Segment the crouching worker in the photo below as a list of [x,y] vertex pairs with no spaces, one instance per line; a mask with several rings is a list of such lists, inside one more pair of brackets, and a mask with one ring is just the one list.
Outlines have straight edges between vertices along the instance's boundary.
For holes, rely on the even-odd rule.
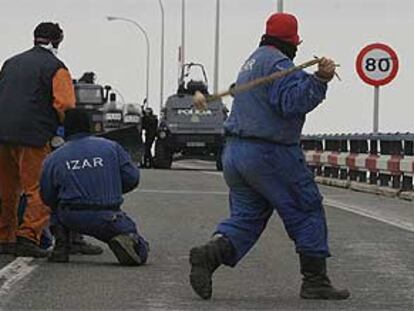
[[129,156],[123,148],[115,142],[102,138],[95,137],[90,134],[88,114],[78,109],[68,110],[64,122],[66,143],[59,149],[47,157],[44,163],[41,179],[41,196],[44,202],[53,209],[50,228],[55,238],[55,246],[48,260],[54,262],[69,262],[70,230],[91,236],[108,244],[120,263],[124,265],[140,265],[146,263],[148,252],[148,243],[139,235],[136,225],[133,220],[120,209],[123,200],[122,195],[136,188],[139,182],[139,170],[131,161]]

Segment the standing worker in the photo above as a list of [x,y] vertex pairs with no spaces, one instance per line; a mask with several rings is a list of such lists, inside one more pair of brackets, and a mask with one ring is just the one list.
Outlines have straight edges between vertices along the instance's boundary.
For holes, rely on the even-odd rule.
[[[212,298],[212,274],[222,264],[233,267],[243,258],[258,240],[274,210],[279,214],[290,238],[294,241],[300,260],[300,271],[304,275],[299,297],[307,299],[329,299],[336,300],[349,298],[348,290],[337,290],[331,284],[326,272],[326,258],[330,256],[327,238],[327,226],[321,196],[312,174],[308,169],[300,144],[301,131],[305,120],[305,115],[317,107],[325,99],[328,83],[335,75],[335,63],[330,59],[322,58],[314,75],[299,71],[268,84],[235,95],[231,113],[225,124],[227,140],[223,157],[224,177],[230,189],[230,217],[219,224],[211,240],[204,245],[192,248],[190,252],[191,273],[190,282],[195,292],[204,299]],[[238,76],[236,85],[241,85],[258,78],[293,67],[297,49],[300,43],[297,20],[292,14],[276,13],[269,17],[266,24],[266,32],[262,37],[260,45],[244,64]]]
[[130,265],[140,265],[146,262],[148,254],[148,243],[140,236],[133,220],[120,209],[123,199],[122,194],[131,191],[137,187],[139,182],[139,170],[132,162],[125,150],[118,143],[105,139],[92,136],[90,132],[89,118],[86,112],[79,109],[75,109],[67,111],[64,123],[66,143],[57,150],[48,156],[44,163],[41,180],[41,196],[45,203],[53,210],[50,228],[56,242],[50,258],[51,262],[68,262],[70,250],[70,230],[92,236],[108,244],[121,264]]
[[[50,151],[50,140],[55,134],[59,123],[63,120],[65,110],[75,107],[75,96],[71,76],[65,65],[56,56],[59,45],[63,39],[63,32],[57,23],[45,22],[38,25],[34,31],[34,47],[7,60],[3,65],[0,75],[0,177],[2,206],[0,216],[0,253],[8,253],[20,256],[45,257],[48,252],[39,247],[41,232],[48,222],[50,209],[41,201],[39,193],[39,185],[42,163]],[[22,223],[18,225],[17,212],[18,201],[20,193],[25,193],[27,200],[27,205]]]

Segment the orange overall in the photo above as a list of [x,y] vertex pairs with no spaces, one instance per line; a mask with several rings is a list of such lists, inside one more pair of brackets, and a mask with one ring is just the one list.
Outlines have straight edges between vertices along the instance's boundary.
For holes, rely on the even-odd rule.
[[[0,143],[0,196],[2,202],[0,212],[0,243],[14,243],[17,236],[23,237],[39,243],[41,233],[49,221],[50,210],[42,201],[39,194],[39,183],[43,161],[50,152],[49,144],[39,147],[28,146],[20,144],[8,143]],[[64,68],[60,68],[54,75],[52,80],[53,106],[62,122],[65,110],[75,107],[75,95],[72,80],[69,71]],[[19,197],[21,193],[25,193],[27,197],[27,205],[22,222],[19,226],[17,218],[17,208]]]

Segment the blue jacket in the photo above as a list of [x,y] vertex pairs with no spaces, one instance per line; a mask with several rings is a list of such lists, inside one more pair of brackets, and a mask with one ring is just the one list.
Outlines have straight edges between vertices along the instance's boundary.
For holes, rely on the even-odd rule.
[[81,133],[69,137],[68,141],[60,148],[48,156],[44,162],[40,185],[41,198],[50,208],[55,208],[60,205],[71,204],[106,206],[120,206],[123,201],[122,194],[131,191],[138,185],[140,176],[138,168],[132,163],[128,154],[120,145],[115,142]]
[[[327,83],[323,83],[312,75],[301,70],[271,83],[260,86],[249,91],[236,94],[234,99],[231,113],[224,125],[227,134],[241,137],[256,138],[281,144],[293,145],[299,143],[306,113],[311,111],[324,100],[327,89]],[[262,46],[255,51],[244,64],[239,74],[236,85],[244,84],[254,79],[269,75],[277,71],[281,71],[294,66],[293,62],[274,47],[268,46]]]

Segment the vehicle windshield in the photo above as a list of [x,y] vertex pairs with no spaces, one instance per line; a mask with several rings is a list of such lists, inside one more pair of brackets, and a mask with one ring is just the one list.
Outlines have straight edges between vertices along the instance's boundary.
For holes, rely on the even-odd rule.
[[80,104],[103,104],[104,100],[103,99],[102,89],[99,87],[78,87],[76,88],[76,92],[77,102]]

